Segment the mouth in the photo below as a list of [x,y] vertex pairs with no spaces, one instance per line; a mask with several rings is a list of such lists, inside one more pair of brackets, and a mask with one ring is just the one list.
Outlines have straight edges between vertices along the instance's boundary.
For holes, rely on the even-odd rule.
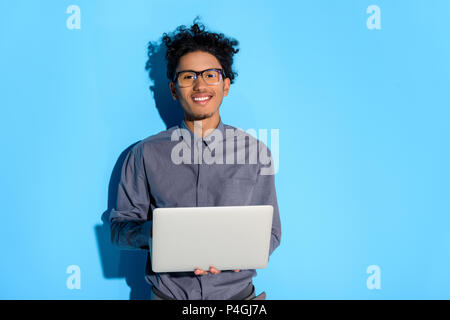
[[207,94],[197,94],[192,96],[192,99],[195,104],[204,105],[205,105],[211,100],[212,96],[213,95]]

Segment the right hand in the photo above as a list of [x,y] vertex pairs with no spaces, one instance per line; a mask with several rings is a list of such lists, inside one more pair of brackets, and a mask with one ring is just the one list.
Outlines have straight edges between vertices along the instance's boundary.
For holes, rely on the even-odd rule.
[[[221,271],[212,266],[211,266],[209,270],[210,271],[206,271],[201,269],[195,269],[194,271],[195,275],[208,275],[210,273],[216,275],[220,273],[221,273]],[[238,272],[240,271],[239,269],[235,269],[234,272]]]

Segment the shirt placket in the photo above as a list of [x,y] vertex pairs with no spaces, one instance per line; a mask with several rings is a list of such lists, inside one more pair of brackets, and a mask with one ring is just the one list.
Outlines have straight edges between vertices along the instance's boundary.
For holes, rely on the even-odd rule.
[[206,175],[205,165],[203,162],[202,156],[205,145],[203,140],[200,138],[196,140],[194,148],[196,148],[195,153],[196,160],[197,166],[197,171],[196,194],[196,205],[199,207],[206,206],[206,187],[207,183],[206,182],[206,178],[205,173]]
[[[198,168],[197,183],[197,206],[202,207],[207,206],[207,178],[208,172],[207,167],[208,165],[204,163],[203,158],[203,151],[207,146],[205,142],[200,138],[196,144],[195,142],[195,148],[197,148],[197,164]],[[199,276],[199,278],[201,289],[201,300],[204,300],[207,296],[210,285],[208,280],[210,276]]]

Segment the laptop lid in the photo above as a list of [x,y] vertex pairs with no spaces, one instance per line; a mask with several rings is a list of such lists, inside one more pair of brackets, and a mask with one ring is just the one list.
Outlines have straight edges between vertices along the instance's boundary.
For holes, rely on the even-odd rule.
[[220,270],[251,269],[258,269],[267,267],[270,245],[273,211],[273,207],[269,205],[255,206],[188,207],[170,208],[157,208],[153,210],[153,233],[151,250],[152,260],[152,271],[157,272],[172,272],[193,271],[197,268],[207,271],[211,265]]

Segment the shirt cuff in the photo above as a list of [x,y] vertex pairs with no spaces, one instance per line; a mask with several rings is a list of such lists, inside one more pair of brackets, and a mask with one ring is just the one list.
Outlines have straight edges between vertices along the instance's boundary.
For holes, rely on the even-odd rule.
[[152,239],[150,235],[151,233],[152,225],[152,221],[147,221],[142,225],[141,230],[141,239],[140,243],[141,243],[144,245],[140,247],[143,249],[151,250]]

